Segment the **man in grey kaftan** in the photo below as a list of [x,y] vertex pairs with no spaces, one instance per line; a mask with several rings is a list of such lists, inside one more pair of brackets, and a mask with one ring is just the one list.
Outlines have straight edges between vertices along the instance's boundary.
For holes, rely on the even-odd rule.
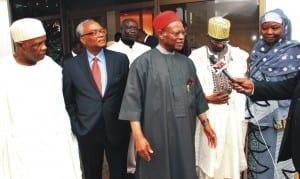
[[[136,179],[196,179],[195,161],[194,138],[196,121],[194,117],[199,116],[201,121],[207,121],[205,111],[209,109],[203,93],[202,88],[197,77],[195,68],[192,61],[183,55],[174,51],[170,51],[161,43],[155,48],[138,57],[131,66],[120,112],[119,118],[125,120],[130,120],[134,138],[138,154],[137,161]],[[209,140],[213,147],[216,143],[215,135],[208,122],[203,122],[207,130]],[[149,143],[148,150],[140,150],[140,146],[145,143]],[[141,130],[137,130],[132,123],[139,122]],[[150,158],[144,157],[144,153],[149,151]],[[136,137],[139,135],[143,137]]]

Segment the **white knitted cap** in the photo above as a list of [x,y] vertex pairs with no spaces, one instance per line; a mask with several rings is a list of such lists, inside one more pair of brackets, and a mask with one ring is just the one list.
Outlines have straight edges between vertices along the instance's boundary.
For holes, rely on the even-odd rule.
[[24,19],[20,19],[12,23],[10,30],[11,35],[14,42],[19,42],[35,38],[40,37],[46,35],[45,29],[44,28],[40,20],[32,18],[22,18]]

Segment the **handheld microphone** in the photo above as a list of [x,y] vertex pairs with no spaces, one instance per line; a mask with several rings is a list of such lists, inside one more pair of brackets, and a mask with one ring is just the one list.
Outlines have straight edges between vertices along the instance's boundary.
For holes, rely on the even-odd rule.
[[[233,78],[229,73],[225,67],[224,69],[222,69],[223,74],[232,82],[236,83],[236,82]],[[210,60],[213,65],[214,63],[214,65],[218,63],[218,61],[215,57],[214,55],[210,55],[209,60]],[[221,65],[220,70],[222,67]]]

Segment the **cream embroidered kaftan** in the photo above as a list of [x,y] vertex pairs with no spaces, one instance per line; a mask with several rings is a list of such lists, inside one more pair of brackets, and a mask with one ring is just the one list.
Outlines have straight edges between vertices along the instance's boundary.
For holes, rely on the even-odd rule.
[[[233,90],[230,95],[230,98],[228,104],[215,104],[209,103],[209,109],[207,113],[209,119],[212,127],[215,131],[217,136],[217,145],[216,149],[211,148],[207,145],[208,142],[203,129],[198,120],[197,124],[195,138],[196,161],[196,165],[205,176],[199,176],[199,179],[208,178],[225,179],[223,178],[240,179],[240,172],[246,169],[247,165],[244,150],[245,137],[247,124],[244,122],[245,112],[245,102],[246,98],[243,94],[239,94]],[[206,96],[212,95],[214,87],[211,69],[211,64],[208,58],[212,53],[208,51],[206,46],[205,46],[193,51],[190,57],[193,61],[197,70],[197,74]],[[227,45],[227,53],[223,54],[228,65],[227,71],[234,77],[244,77],[247,70],[247,60],[248,54],[244,51],[238,48]]]
[[0,179],[77,179],[81,178],[79,154],[76,140],[72,134],[68,115],[65,108],[62,91],[62,76],[61,69],[50,57],[46,57],[35,65],[31,66],[25,66],[17,64],[14,58],[11,56],[0,59]]

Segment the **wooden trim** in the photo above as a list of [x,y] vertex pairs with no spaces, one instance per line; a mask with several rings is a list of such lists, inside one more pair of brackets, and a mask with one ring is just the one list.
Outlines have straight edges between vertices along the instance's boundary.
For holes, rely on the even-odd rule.
[[69,12],[71,11],[66,12],[66,13],[68,17],[77,18],[91,16],[99,16],[99,11],[101,15],[103,13],[104,13],[107,11],[114,11],[129,10],[146,8],[153,7],[153,2],[140,2],[142,3],[138,3],[119,5],[112,6],[100,8],[91,8],[87,10],[80,10]]
[[[148,1],[146,2],[135,3],[129,4],[117,5],[105,7],[89,8],[88,11],[84,10],[79,10],[70,12],[66,12],[67,16],[70,17],[74,18],[78,18],[82,17],[99,15],[99,12],[112,11],[120,11],[125,9],[128,10],[140,9],[145,8],[154,7],[155,5],[154,1]],[[213,1],[211,0],[159,0],[158,2],[160,6],[163,5],[177,4],[184,3],[200,2],[207,1]]]
[[267,0],[259,0],[259,17],[258,22],[259,26],[258,24],[259,29],[259,33],[261,29],[260,23],[260,19],[264,14],[266,10],[265,5],[266,4],[265,1]]
[[265,7],[265,0],[259,0],[259,17],[263,16],[265,12],[266,8]]

